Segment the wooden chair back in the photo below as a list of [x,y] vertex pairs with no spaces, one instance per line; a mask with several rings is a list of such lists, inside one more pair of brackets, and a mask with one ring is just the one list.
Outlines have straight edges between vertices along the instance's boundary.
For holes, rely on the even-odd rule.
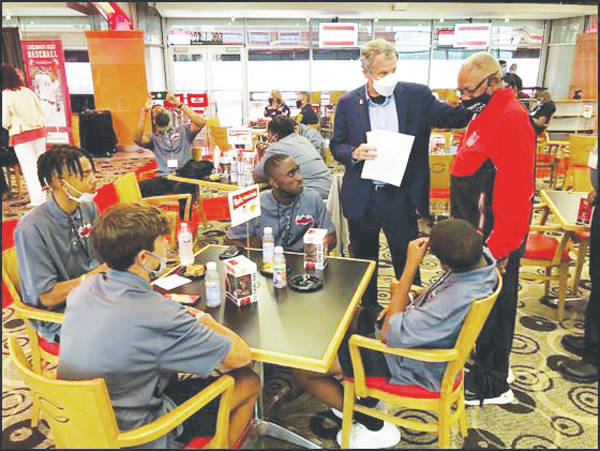
[[570,164],[570,169],[572,180],[572,187],[574,191],[581,191],[590,192],[592,187],[587,166],[589,155],[591,151],[597,143],[597,135],[569,134]]
[[67,381],[50,379],[34,371],[17,340],[17,336],[11,335],[9,339],[10,354],[17,369],[24,379],[26,384],[30,389],[34,398],[39,400],[41,412],[51,428],[53,437],[57,448],[119,448],[116,441],[119,431],[109,395],[103,379],[94,379],[87,381]]
[[429,154],[430,172],[430,189],[450,189],[450,170],[455,154],[443,155]]
[[136,176],[134,172],[129,172],[119,177],[114,183],[115,189],[119,198],[119,203],[133,203],[142,202],[142,197],[141,193]]

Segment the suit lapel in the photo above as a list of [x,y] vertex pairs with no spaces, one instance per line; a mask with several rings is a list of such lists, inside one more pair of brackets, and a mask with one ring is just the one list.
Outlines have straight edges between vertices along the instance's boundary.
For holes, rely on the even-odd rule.
[[406,92],[402,85],[399,82],[394,91],[394,96],[396,107],[398,119],[398,131],[401,133],[408,133],[407,126],[407,111]]
[[366,142],[366,132],[371,131],[370,117],[369,114],[368,103],[366,97],[366,85],[364,85],[359,89],[358,96],[360,124],[361,130],[364,130],[365,134],[364,138],[364,142]]

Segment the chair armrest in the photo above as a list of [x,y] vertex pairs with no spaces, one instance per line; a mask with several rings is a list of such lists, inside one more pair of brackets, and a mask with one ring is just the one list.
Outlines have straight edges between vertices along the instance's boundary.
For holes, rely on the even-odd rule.
[[562,226],[558,224],[554,224],[552,225],[530,225],[530,232],[558,232],[563,231]]
[[163,204],[180,200],[185,200],[184,215],[184,220],[189,222],[192,197],[193,196],[189,193],[185,194],[172,194],[156,196],[144,197],[142,200],[145,202],[156,204]]
[[360,347],[398,356],[418,360],[432,362],[446,362],[454,360],[458,357],[458,353],[454,348],[448,349],[411,348],[397,347],[390,347],[376,339],[354,334],[349,341],[350,348],[354,347],[356,348]]
[[19,316],[31,319],[56,323],[62,324],[64,320],[64,314],[62,313],[48,311],[29,306],[21,302],[15,302],[14,305],[15,309],[15,313]]
[[135,429],[120,433],[117,438],[117,443],[119,447],[130,447],[147,443],[152,441],[166,434],[175,428],[222,393],[232,393],[234,385],[234,379],[230,376],[224,375],[197,394],[161,417],[145,425]]
[[158,168],[157,168],[150,170],[141,172],[135,175],[137,176],[138,181],[144,181],[148,175],[153,174],[158,172]]
[[205,187],[223,190],[228,191],[234,191],[240,188],[240,186],[223,183],[202,180],[182,177],[170,174],[165,177],[169,180],[182,183],[187,183]]

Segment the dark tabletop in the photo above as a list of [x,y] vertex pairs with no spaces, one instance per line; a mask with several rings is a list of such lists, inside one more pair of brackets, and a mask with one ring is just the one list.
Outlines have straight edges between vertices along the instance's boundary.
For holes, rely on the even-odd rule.
[[[323,272],[324,283],[322,288],[313,293],[298,293],[288,288],[274,289],[272,279],[258,273],[258,302],[247,306],[238,307],[231,301],[225,299],[224,273],[223,262],[217,258],[227,246],[209,245],[196,254],[196,263],[216,262],[220,274],[222,303],[220,307],[212,309],[206,308],[204,279],[195,280],[188,284],[172,289],[172,293],[201,295],[201,299],[194,307],[211,313],[219,322],[237,333],[247,341],[251,348],[255,360],[324,372],[328,369],[373,271],[375,263],[363,260],[329,257],[327,266]],[[286,253],[286,261],[291,267],[288,278],[302,271],[303,254]],[[245,255],[256,262],[259,271],[262,261],[262,251],[250,249]]]

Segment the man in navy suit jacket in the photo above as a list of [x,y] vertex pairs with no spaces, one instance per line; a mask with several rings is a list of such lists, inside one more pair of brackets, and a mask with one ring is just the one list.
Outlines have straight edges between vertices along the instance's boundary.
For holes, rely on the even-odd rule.
[[[352,251],[355,257],[377,260],[379,253],[379,231],[383,228],[389,246],[396,278],[401,276],[405,264],[407,244],[418,236],[417,212],[423,217],[429,217],[429,167],[428,152],[431,127],[464,128],[472,116],[472,112],[461,107],[453,108],[436,100],[427,86],[413,83],[398,82],[395,74],[397,58],[393,45],[381,38],[368,42],[361,50],[361,63],[367,84],[345,94],[337,103],[333,136],[330,143],[330,149],[335,159],[346,166],[341,191],[342,210],[348,219]],[[372,130],[387,130],[415,136],[405,174],[400,187],[360,178],[364,160],[376,158],[376,149],[366,144],[366,132]],[[377,314],[377,269],[362,299],[362,305]],[[367,321],[369,329],[373,326],[371,321]],[[415,283],[420,283],[418,274]]]

